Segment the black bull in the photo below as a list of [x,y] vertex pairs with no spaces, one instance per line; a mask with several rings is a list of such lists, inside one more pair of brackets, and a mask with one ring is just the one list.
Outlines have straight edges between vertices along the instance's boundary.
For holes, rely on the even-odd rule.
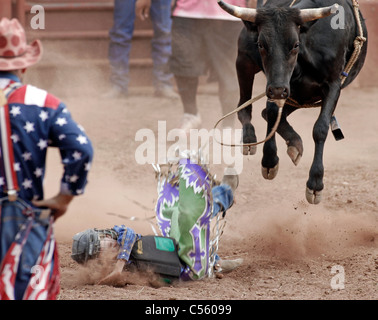
[[[218,0],[220,6],[229,13],[242,19],[245,26],[240,34],[238,46],[238,55],[236,65],[240,90],[239,106],[251,98],[255,73],[263,71],[267,79],[266,94],[268,101],[262,115],[267,122],[267,134],[271,131],[276,121],[279,108],[283,106],[281,119],[276,131],[287,143],[287,153],[296,166],[303,153],[303,146],[301,138],[288,122],[286,117],[299,108],[288,104],[288,97],[302,105],[311,104],[321,100],[320,113],[313,127],[313,137],[315,145],[315,151],[307,182],[306,195],[308,202],[316,204],[321,201],[321,193],[324,187],[323,180],[324,173],[323,152],[332,117],[340,95],[340,91],[355,79],[362,67],[366,57],[367,43],[363,45],[360,55],[343,83],[340,77],[354,50],[354,42],[358,33],[358,27],[351,0],[299,0],[290,8],[291,0],[268,0],[263,7],[255,9],[231,6]],[[274,135],[263,144],[262,173],[265,179],[272,179],[277,175],[279,159]],[[256,142],[255,130],[252,124],[252,104],[237,113],[243,128],[243,144]],[[255,153],[255,147],[243,147],[243,154]],[[367,37],[367,30],[361,14],[361,21],[364,37]],[[337,18],[333,13],[345,15]]]

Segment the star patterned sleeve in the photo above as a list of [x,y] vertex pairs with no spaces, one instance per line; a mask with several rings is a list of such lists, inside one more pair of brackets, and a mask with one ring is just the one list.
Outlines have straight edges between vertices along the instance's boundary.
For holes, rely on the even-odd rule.
[[64,168],[64,172],[61,183],[61,194],[79,195],[84,193],[84,190],[87,183],[87,178],[91,165],[93,157],[93,148],[90,140],[82,127],[73,120],[70,113],[64,104],[61,102],[55,113],[51,124],[49,145],[59,148]]
[[114,226],[113,229],[118,233],[118,237],[117,242],[120,248],[117,257],[117,259],[121,259],[127,261],[129,261],[131,252],[134,244],[139,238],[140,240],[140,235],[135,233],[133,229],[126,227],[123,225],[119,226]]

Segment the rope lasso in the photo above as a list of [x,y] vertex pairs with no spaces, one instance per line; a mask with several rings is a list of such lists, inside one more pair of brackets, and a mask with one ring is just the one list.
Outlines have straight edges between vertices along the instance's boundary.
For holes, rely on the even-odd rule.
[[[235,147],[239,146],[244,147],[251,146],[255,146],[259,144],[263,143],[270,139],[275,133],[278,127],[279,123],[281,119],[283,106],[279,106],[278,109],[278,113],[276,121],[271,131],[266,137],[266,138],[258,142],[251,143],[245,144],[227,144],[222,141],[218,141],[216,137],[216,135],[214,135],[213,139],[218,143],[223,146]],[[213,129],[215,130],[219,123],[225,119],[227,117],[235,113],[236,113],[245,108],[249,105],[259,100],[265,96],[265,92],[262,93],[255,97],[250,99],[234,110],[225,115],[220,119],[218,120]]]
[[364,43],[367,39],[364,36],[360,17],[359,10],[359,5],[358,0],[352,0],[354,13],[357,24],[359,35],[355,38],[354,43],[354,51],[345,68],[341,76],[341,85],[343,85],[345,81],[348,76],[350,71],[357,60],[361,52]]

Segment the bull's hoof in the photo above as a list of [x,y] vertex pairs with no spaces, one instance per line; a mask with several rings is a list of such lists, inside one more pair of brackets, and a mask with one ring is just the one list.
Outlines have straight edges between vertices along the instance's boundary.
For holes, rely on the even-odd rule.
[[287,149],[287,153],[292,161],[295,165],[298,165],[299,162],[302,156],[302,155],[297,148],[293,146],[289,146]]
[[278,173],[279,163],[277,163],[277,165],[273,168],[268,168],[262,167],[262,175],[265,179],[270,180],[274,179]]
[[311,204],[319,204],[321,202],[322,198],[322,191],[314,191],[306,187],[306,197],[307,201]]
[[257,147],[255,146],[243,146],[243,155],[254,155],[256,153]]

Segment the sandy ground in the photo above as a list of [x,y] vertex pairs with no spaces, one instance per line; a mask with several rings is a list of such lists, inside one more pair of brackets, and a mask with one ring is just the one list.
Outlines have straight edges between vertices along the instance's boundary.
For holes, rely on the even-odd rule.
[[[305,299],[378,300],[378,210],[377,206],[378,170],[377,110],[378,89],[351,87],[342,92],[336,115],[346,138],[337,142],[330,133],[326,144],[324,157],[325,171],[323,201],[318,205],[309,205],[305,199],[305,186],[313,154],[312,127],[318,114],[316,109],[298,110],[288,119],[304,141],[304,154],[298,166],[294,166],[287,155],[285,142],[277,136],[280,167],[277,177],[270,182],[262,177],[260,165],[263,148],[259,146],[255,155],[244,157],[239,187],[236,194],[236,203],[227,214],[227,224],[220,245],[219,255],[226,258],[244,258],[244,263],[240,268],[219,278],[209,278],[202,281],[179,283],[156,288],[137,275],[130,275],[121,286],[115,287],[96,284],[105,271],[103,266],[80,267],[70,258],[72,238],[75,233],[92,227],[105,228],[118,224],[124,224],[143,234],[152,234],[152,229],[146,221],[129,221],[118,215],[135,216],[143,219],[154,214],[154,204],[157,197],[155,176],[151,164],[139,165],[135,159],[135,152],[142,142],[134,140],[139,129],[151,129],[157,137],[158,120],[167,120],[167,131],[178,124],[182,113],[181,102],[155,98],[149,88],[133,88],[129,99],[108,101],[100,99],[98,92],[82,90],[69,94],[57,87],[56,91],[67,104],[74,117],[86,130],[94,145],[95,157],[86,193],[73,201],[68,213],[56,222],[56,233],[59,245],[61,269],[61,300],[138,300],[233,299],[248,300]],[[215,86],[205,86],[197,98],[205,129],[211,129],[221,114]],[[53,151],[49,153],[48,175],[46,181],[46,195],[57,193],[60,176],[59,155]],[[254,105],[253,120],[260,140],[265,134],[265,121],[259,116],[265,102],[259,101]],[[221,174],[223,165],[209,165],[215,173]],[[258,94],[263,89],[264,81],[260,79],[254,91]],[[339,276],[344,276],[344,281],[334,282]],[[345,286],[338,289],[333,288],[334,283]],[[338,275],[334,270],[342,270]]]

